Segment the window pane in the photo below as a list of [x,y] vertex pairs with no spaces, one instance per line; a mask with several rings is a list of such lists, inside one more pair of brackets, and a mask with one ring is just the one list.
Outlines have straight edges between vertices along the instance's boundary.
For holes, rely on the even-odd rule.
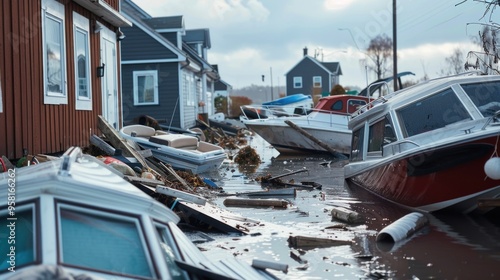
[[364,131],[364,127],[361,127],[361,128],[353,132],[352,137],[351,154],[350,161],[354,162],[363,160],[363,151]]
[[407,137],[430,131],[444,127],[447,125],[458,122],[463,120],[470,119],[470,117],[463,105],[455,94],[450,88],[444,91],[409,105],[399,110],[398,113],[404,132]]
[[115,273],[148,277],[152,277],[141,236],[138,229],[138,225],[132,221],[120,220],[113,218],[81,213],[69,210],[61,209],[61,225],[62,259],[63,263],[100,270],[110,271]]
[[81,31],[77,29],[75,43],[75,52],[77,64],[76,67],[77,74],[78,92],[78,97],[89,98],[89,94],[88,89],[89,85],[87,64],[88,66],[88,55],[87,51],[88,39],[88,34]]
[[63,27],[62,22],[58,21],[54,19],[47,15],[46,20],[46,38],[47,74],[47,83],[49,92],[53,92],[63,94],[63,64],[63,50],[62,33]]
[[500,82],[489,82],[487,83],[482,83],[461,85],[467,94],[478,108],[484,117],[489,117],[493,115],[496,111],[500,110]]
[[369,127],[368,149],[368,152],[381,151],[382,149],[385,120],[382,120],[374,124]]
[[348,113],[352,114],[353,113],[363,106],[366,105],[366,101],[360,100],[349,100],[348,103]]
[[[10,246],[15,246],[15,267],[17,268],[24,265],[32,263],[35,261],[35,234],[33,218],[33,209],[30,208],[25,210],[17,210],[15,214],[16,220],[7,220],[7,213],[0,215],[1,222],[0,225],[0,242],[2,243],[0,247],[0,272],[6,271],[11,266],[8,262],[10,258]],[[13,232],[15,239],[8,239],[11,235],[11,230],[10,226],[12,222],[15,227]]]
[[151,75],[145,75],[143,76],[138,76],[138,97],[139,103],[151,103],[155,102],[154,89],[154,77]]

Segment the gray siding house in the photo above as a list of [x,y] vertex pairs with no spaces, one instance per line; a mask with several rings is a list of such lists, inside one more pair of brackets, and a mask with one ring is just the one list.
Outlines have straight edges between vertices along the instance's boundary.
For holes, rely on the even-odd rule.
[[[196,30],[192,31],[185,29],[183,16],[153,18],[130,0],[123,0],[122,9],[124,15],[134,26],[120,29],[126,37],[121,43],[122,72],[123,119],[125,124],[131,123],[134,119],[142,115],[148,115],[156,119],[161,123],[182,128],[189,128],[196,125],[196,120],[201,116],[207,116],[208,112],[205,105],[208,101],[207,95],[211,94],[215,82],[220,76],[206,60],[206,53],[210,46],[209,32]],[[199,33],[205,36],[194,36]]]
[[313,96],[317,96],[319,95],[324,96],[328,95],[332,88],[339,83],[339,77],[342,73],[340,65],[338,62],[322,62],[312,57],[307,54],[307,48],[305,48],[303,58],[285,74],[286,76],[286,91],[287,95],[291,95],[300,93]]

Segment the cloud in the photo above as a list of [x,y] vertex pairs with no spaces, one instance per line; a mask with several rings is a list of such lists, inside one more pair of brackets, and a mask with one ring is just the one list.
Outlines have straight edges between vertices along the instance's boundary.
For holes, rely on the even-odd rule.
[[328,10],[339,11],[344,9],[350,6],[354,1],[355,0],[325,0],[324,3],[324,7]]
[[187,5],[185,0],[134,0],[134,2],[142,7],[148,7],[147,11],[153,16],[159,17],[164,16],[169,16],[173,15],[171,11],[176,11],[176,15],[185,15],[186,21],[188,28],[206,28],[207,25],[214,26],[221,25],[230,26],[238,23],[247,22],[265,22],[268,18],[270,13],[259,0],[190,0]]

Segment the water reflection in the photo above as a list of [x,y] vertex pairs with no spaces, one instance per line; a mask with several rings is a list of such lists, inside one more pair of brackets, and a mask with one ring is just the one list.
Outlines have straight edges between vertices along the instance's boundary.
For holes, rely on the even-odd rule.
[[[374,255],[381,257],[369,264],[384,264],[396,278],[407,279],[416,277],[420,279],[497,279],[500,275],[500,226],[498,217],[465,215],[448,213],[438,213],[436,214],[427,214],[429,225],[408,239],[390,246],[385,246],[375,242],[375,235],[368,236],[369,243],[376,245],[370,248]],[[409,210],[399,207],[353,185],[347,185],[352,195],[363,201],[372,203],[351,204],[353,209],[366,215],[366,228],[379,232],[384,227],[410,212]],[[367,262],[359,264],[367,266]]]

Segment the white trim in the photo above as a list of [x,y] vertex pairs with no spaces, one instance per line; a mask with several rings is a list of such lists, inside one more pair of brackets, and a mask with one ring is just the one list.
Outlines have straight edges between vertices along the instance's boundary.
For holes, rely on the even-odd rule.
[[[73,31],[75,54],[74,60],[75,84],[75,106],[76,110],[92,110],[92,80],[90,68],[91,64],[90,41],[90,24],[89,19],[73,11]],[[76,54],[77,44],[77,40],[76,36],[77,32],[80,32],[86,36],[86,44],[85,48],[86,58],[85,65],[86,63],[86,83],[87,93],[88,97],[82,96],[79,95],[79,91],[80,85],[78,74],[78,58]]]
[[[43,64],[44,104],[67,104],[68,100],[67,93],[67,76],[66,63],[67,65],[66,48],[65,15],[65,6],[62,4],[54,0],[43,0],[42,5],[42,46]],[[47,76],[47,46],[46,37],[47,33],[46,26],[46,22],[47,16],[54,20],[59,22],[61,26],[60,32],[61,40],[61,65],[62,79],[61,83],[62,87],[62,93],[52,92],[48,91]]]
[[164,33],[179,32],[183,32],[184,29],[182,27],[180,28],[165,28],[155,29],[156,32],[160,33]]
[[[184,129],[184,121],[185,119],[184,114],[184,110],[185,110],[183,105],[184,95],[185,94],[183,88],[184,75],[184,71],[181,66],[182,65],[178,64],[178,70],[177,72],[179,73],[178,78],[178,88],[179,90],[177,98],[177,104],[175,104],[174,108],[177,108],[179,113],[179,126]],[[173,118],[175,118],[175,114],[174,113]]]
[[[156,70],[144,70],[140,71],[133,71],[133,92],[134,106],[156,105],[160,104],[159,103],[158,79],[158,71]],[[152,102],[139,102],[138,79],[139,76],[153,76],[154,97],[154,101]]]
[[176,58],[177,59],[159,59],[141,60],[129,60],[121,61],[121,64],[141,64],[158,63],[164,63],[177,62],[181,62],[186,60],[180,60]]

